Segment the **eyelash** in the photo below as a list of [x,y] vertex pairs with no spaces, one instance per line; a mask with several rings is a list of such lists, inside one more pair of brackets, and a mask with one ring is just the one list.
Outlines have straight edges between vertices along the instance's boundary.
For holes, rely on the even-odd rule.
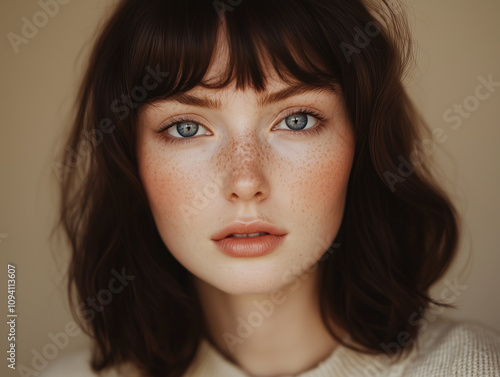
[[[277,124],[281,123],[286,118],[293,115],[307,115],[317,119],[317,124],[310,128],[302,130],[289,130],[281,129],[279,130],[295,134],[299,133],[309,135],[315,135],[320,133],[327,119],[317,112],[310,109],[302,108],[291,110],[285,114]],[[173,119],[166,125],[161,125],[159,130],[155,131],[157,133],[166,141],[170,143],[182,143],[191,142],[197,136],[191,137],[180,138],[168,136],[167,130],[172,127],[184,122],[191,122],[196,123],[206,128],[204,125],[199,123],[188,117],[184,117],[180,116]]]

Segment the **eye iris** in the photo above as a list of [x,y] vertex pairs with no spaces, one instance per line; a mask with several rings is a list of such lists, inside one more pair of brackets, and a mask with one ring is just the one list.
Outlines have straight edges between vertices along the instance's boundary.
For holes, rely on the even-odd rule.
[[303,114],[297,114],[299,115],[294,115],[287,117],[285,121],[287,126],[292,129],[295,130],[300,130],[306,127],[307,123],[308,123],[308,119],[307,115]]
[[199,127],[196,123],[192,122],[181,122],[183,123],[179,123],[176,127],[179,134],[184,137],[189,137],[194,136],[197,132]]

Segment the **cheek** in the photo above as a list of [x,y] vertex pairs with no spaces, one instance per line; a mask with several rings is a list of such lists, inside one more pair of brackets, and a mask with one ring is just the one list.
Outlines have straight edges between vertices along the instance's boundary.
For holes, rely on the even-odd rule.
[[140,164],[140,175],[146,191],[153,215],[158,226],[159,230],[179,234],[185,232],[189,216],[196,211],[197,199],[195,194],[199,191],[197,188],[200,184],[200,180],[202,176],[202,167],[193,168],[193,164],[186,164],[190,166],[185,166],[171,158],[168,160],[161,160],[151,156],[144,156]]
[[352,164],[353,154],[351,138],[341,138],[335,143],[323,142],[310,149],[295,161],[294,169],[290,169],[285,184],[291,194],[290,204],[293,212],[305,213],[313,215],[313,222],[332,220],[332,216],[338,217],[342,215],[349,176]]
[[310,204],[314,203],[315,207],[322,208],[329,207],[333,204],[337,204],[339,202],[343,202],[344,197],[345,185],[350,168],[350,160],[344,155],[330,152],[330,155],[322,155],[318,157],[314,163],[309,163],[307,169],[302,176],[302,191],[306,193],[307,197],[303,198]]

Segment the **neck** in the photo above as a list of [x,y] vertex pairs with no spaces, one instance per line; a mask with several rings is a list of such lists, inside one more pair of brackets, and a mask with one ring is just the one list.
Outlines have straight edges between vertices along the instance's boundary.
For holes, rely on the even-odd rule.
[[318,268],[314,272],[303,275],[284,287],[269,294],[249,295],[234,295],[228,294],[196,278],[195,285],[199,295],[210,339],[224,356],[253,376],[276,376],[297,374],[312,368],[331,354],[337,345],[335,340],[330,336],[322,320],[319,307],[318,286]]

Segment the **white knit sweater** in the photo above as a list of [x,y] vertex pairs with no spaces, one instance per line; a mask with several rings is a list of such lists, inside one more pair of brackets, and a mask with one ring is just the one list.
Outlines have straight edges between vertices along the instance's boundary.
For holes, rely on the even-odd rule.
[[[388,356],[384,355],[373,356],[361,354],[344,347],[340,346],[326,359],[311,370],[299,374],[295,377],[438,377],[500,377],[500,336],[480,326],[468,323],[460,323],[439,319],[426,323],[426,330],[420,333],[415,347],[406,357],[392,362]],[[250,377],[245,372],[227,360],[207,342],[203,342],[195,360],[184,377]],[[89,353],[79,353],[51,363],[46,371],[42,373],[43,377],[95,377],[88,365]],[[106,377],[129,376],[137,376],[133,374],[112,372],[101,375]]]

